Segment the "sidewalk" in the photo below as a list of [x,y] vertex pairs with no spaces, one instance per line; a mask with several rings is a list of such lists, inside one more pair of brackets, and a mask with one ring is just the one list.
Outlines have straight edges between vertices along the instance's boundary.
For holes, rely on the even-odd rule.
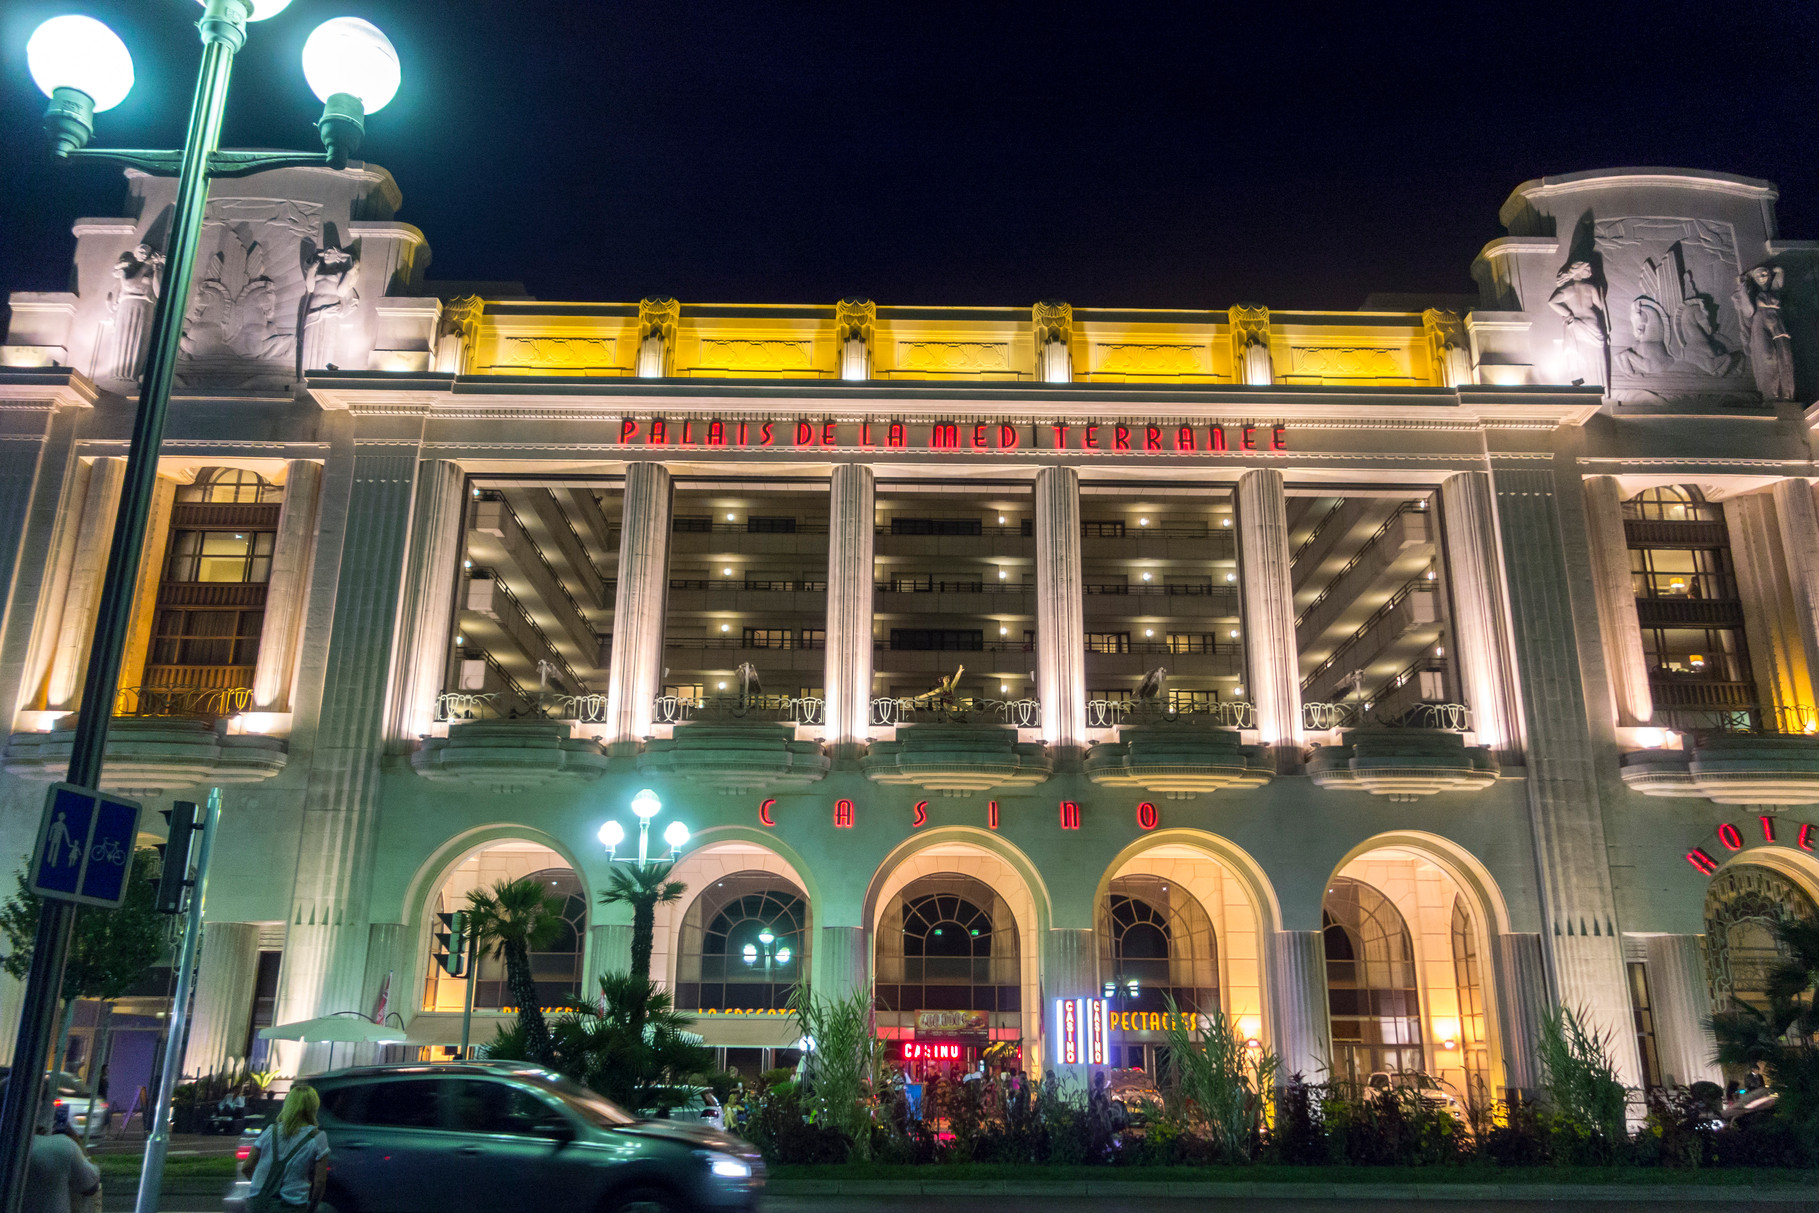
[[1812,1185],[1786,1182],[1758,1186],[1744,1185],[1641,1183],[1521,1183],[1223,1182],[1213,1183],[1094,1180],[1047,1183],[1043,1182],[911,1180],[782,1180],[767,1184],[766,1196],[817,1199],[892,1197],[1092,1197],[1251,1200],[1339,1200],[1362,1197],[1384,1200],[1576,1202],[1621,1200],[1639,1203],[1705,1204],[1762,1203],[1819,1206],[1819,1189]]

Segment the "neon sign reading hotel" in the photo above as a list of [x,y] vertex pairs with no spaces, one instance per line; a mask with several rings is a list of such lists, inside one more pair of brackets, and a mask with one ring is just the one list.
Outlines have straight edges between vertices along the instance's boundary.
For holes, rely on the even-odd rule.
[[617,446],[756,450],[775,449],[925,450],[947,452],[1033,450],[1059,450],[1108,453],[1167,453],[1280,452],[1288,450],[1288,426],[1279,424],[1175,423],[1116,423],[902,422],[768,421],[709,419],[627,418],[621,421]]

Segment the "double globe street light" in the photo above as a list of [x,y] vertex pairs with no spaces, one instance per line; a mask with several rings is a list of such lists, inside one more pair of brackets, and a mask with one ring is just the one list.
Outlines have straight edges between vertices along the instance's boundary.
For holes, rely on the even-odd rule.
[[[648,865],[649,836],[650,822],[662,809],[661,801],[653,790],[646,788],[635,794],[630,807],[639,820],[638,865],[641,869]],[[620,822],[609,819],[599,829],[597,836],[607,850],[609,862],[617,862],[617,849],[625,841],[626,831]],[[670,849],[669,860],[673,862],[690,839],[690,832],[684,823],[678,820],[670,823],[664,831],[663,839]]]
[[[157,475],[158,457],[211,178],[318,165],[340,170],[361,145],[366,118],[392,100],[402,80],[397,52],[381,31],[359,18],[341,17],[324,22],[307,39],[302,55],[305,80],[325,106],[318,124],[322,153],[221,151],[219,143],[234,56],[246,43],[247,24],[279,15],[292,0],[203,0],[199,28],[203,52],[182,150],[90,149],[96,116],[123,102],[135,81],[131,54],[111,28],[89,16],[73,14],[50,18],[27,41],[27,70],[50,101],[44,118],[53,152],[60,161],[102,160],[178,181],[164,258],[167,282],[156,298],[122,489],[84,681],[67,782],[81,788],[98,788],[111,712],[118,689],[133,589]],[[39,916],[14,1056],[16,1075],[35,1074],[50,1051],[73,917],[73,903],[46,898]],[[36,1081],[9,1082],[0,1121],[0,1213],[17,1213],[21,1206],[38,1091]],[[140,1211],[156,1209],[165,1135],[153,1134],[137,1201]],[[167,1109],[175,1068],[167,1065],[159,1107]],[[187,1005],[188,991],[177,991],[176,1006]]]

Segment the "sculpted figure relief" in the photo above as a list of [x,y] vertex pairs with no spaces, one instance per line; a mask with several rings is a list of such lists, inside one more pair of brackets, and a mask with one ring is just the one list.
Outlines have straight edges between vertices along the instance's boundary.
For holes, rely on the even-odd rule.
[[112,273],[116,285],[108,298],[113,324],[106,356],[101,365],[101,376],[137,380],[144,370],[144,347],[152,316],[162,289],[162,272],[167,258],[145,242],[119,256]]
[[1717,335],[1717,302],[1700,292],[1684,265],[1676,247],[1659,259],[1646,259],[1640,272],[1637,297],[1631,305],[1630,318],[1636,344],[1617,354],[1617,364],[1626,374],[1640,376],[1686,370],[1719,378],[1732,373],[1741,362],[1742,354],[1729,348]]
[[186,357],[237,357],[267,359],[283,356],[290,335],[276,330],[277,289],[267,270],[265,252],[259,240],[234,230],[234,239],[226,242],[204,262],[204,275],[195,288],[179,346]]
[[1575,260],[1564,267],[1557,276],[1555,288],[1548,300],[1549,307],[1562,317],[1565,329],[1567,358],[1576,373],[1574,377],[1587,383],[1608,385],[1610,329],[1605,289],[1597,283],[1593,268],[1589,261]]
[[359,296],[354,284],[355,256],[348,250],[330,247],[318,251],[305,268],[300,373],[332,367],[344,318],[358,302]]
[[1781,298],[1785,277],[1782,267],[1762,265],[1740,275],[1735,300],[1742,321],[1745,344],[1759,391],[1766,400],[1793,400],[1795,395],[1792,341],[1782,315]]

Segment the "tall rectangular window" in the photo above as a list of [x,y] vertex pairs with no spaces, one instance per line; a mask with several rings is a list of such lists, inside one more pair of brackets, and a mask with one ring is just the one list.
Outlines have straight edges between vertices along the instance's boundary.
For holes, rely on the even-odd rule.
[[1627,966],[1634,1026],[1642,1068],[1643,1083],[1646,1088],[1659,1087],[1662,1083],[1657,1048],[1651,996],[1646,963],[1630,962]]

